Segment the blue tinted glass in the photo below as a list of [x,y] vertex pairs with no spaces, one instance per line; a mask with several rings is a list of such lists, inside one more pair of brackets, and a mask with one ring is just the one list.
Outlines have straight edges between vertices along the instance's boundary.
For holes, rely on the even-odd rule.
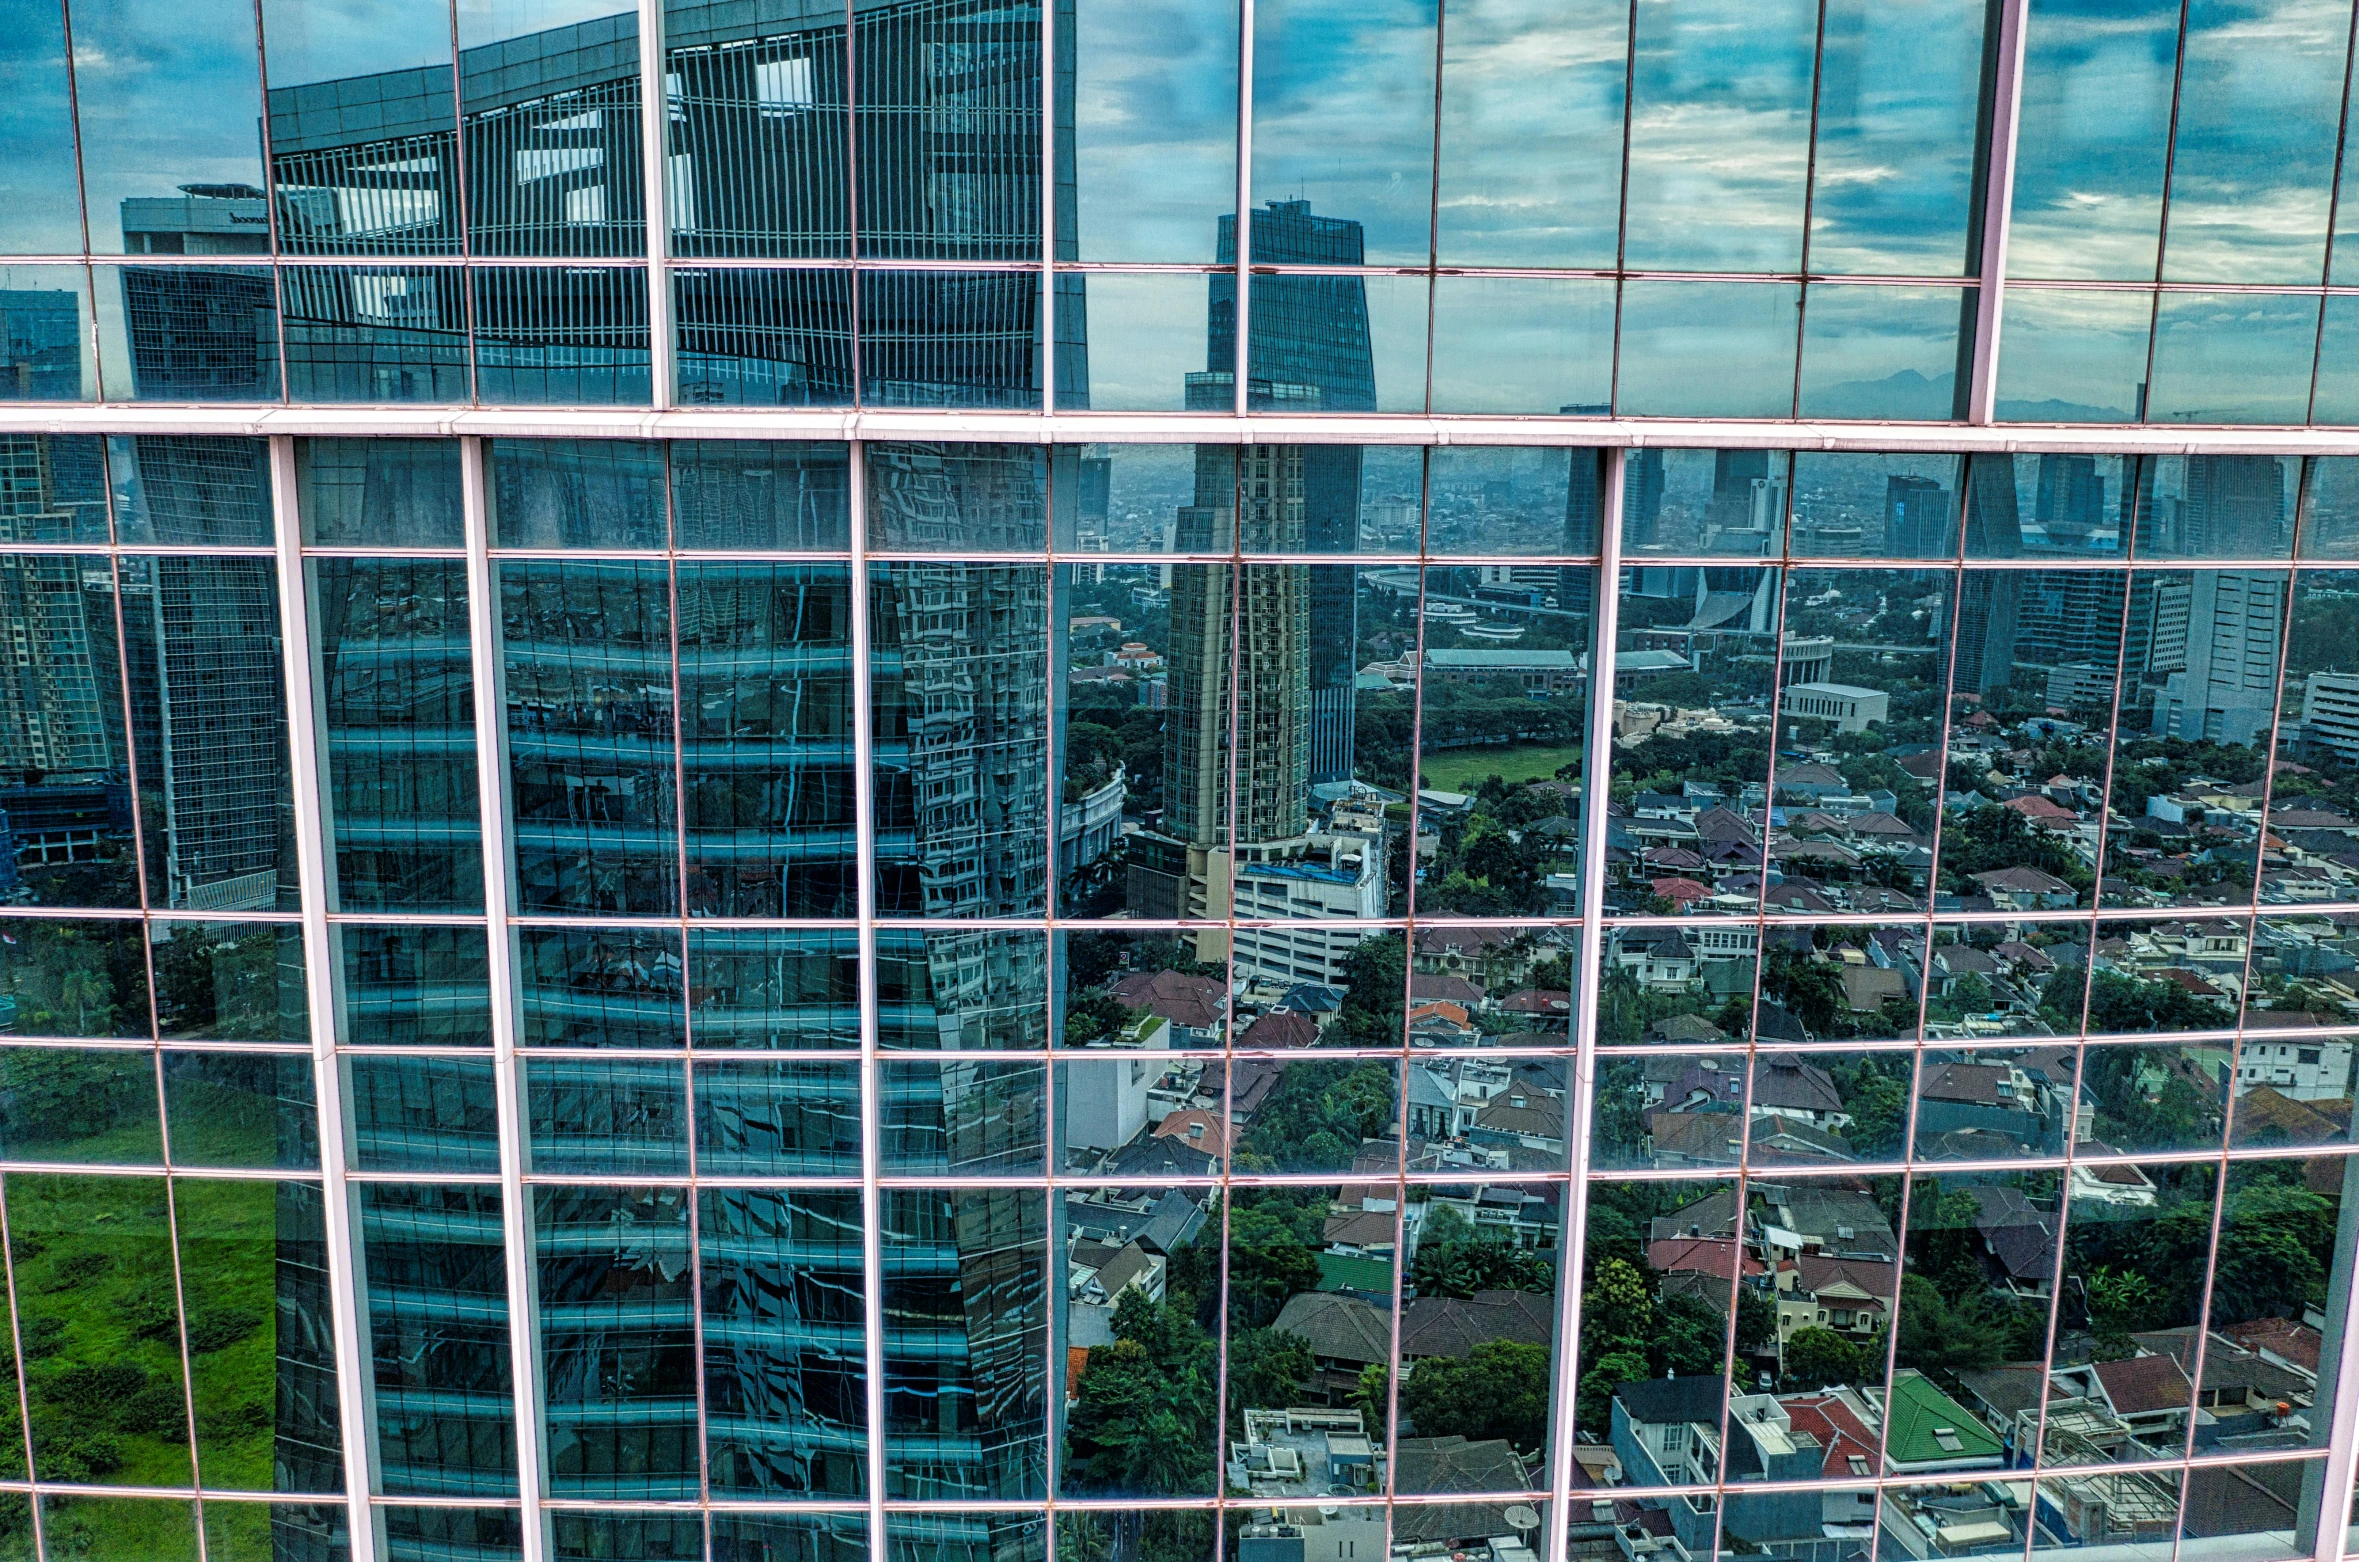
[[454,268],[286,267],[281,270],[287,379],[292,399],[299,402],[465,402],[470,395],[464,274]]
[[2344,294],[2324,299],[2311,421],[2323,425],[2359,425],[2359,301]]
[[460,548],[463,544],[459,441],[447,439],[367,439],[311,438],[295,443],[297,499],[307,544]]
[[2012,288],[2006,293],[2004,326],[1999,349],[1997,411],[2001,420],[2031,422],[2122,423],[2138,421],[2144,410],[2149,342],[2154,310],[2153,296],[2142,292],[2040,291]]
[[2166,280],[2315,283],[2321,279],[2353,9],[2343,0],[2275,0],[2264,8],[2242,0],[2192,0],[2188,7],[2170,185],[2168,233],[2162,273]]
[[342,1042],[348,1045],[491,1045],[486,938],[482,928],[404,925],[380,927],[341,925],[334,931],[341,948]]
[[[122,573],[131,710],[157,716],[134,724],[140,810],[151,904],[217,911],[296,910],[298,889],[276,569],[268,556],[126,556]],[[133,632],[130,615],[135,601],[143,625]]]
[[267,266],[101,265],[92,272],[101,376],[106,399],[202,403],[276,401],[281,391],[277,299],[273,270]]
[[1058,46],[1061,133],[1071,137],[1073,165],[1059,207],[1058,258],[1097,261],[1185,262],[1210,260],[1217,217],[1234,210],[1238,7],[1219,0],[1162,0],[1150,5],[1093,1],[1060,10]]
[[1610,281],[1443,277],[1434,283],[1432,410],[1436,413],[1605,413],[1611,402],[1615,287]]
[[482,834],[478,800],[465,565],[445,560],[320,558],[310,561],[326,789],[334,834],[334,906],[336,910],[471,911],[482,908]]
[[[1096,274],[1066,279],[1086,320],[1086,345],[1080,353],[1065,352],[1058,361],[1057,407],[1109,411],[1190,411],[1191,397],[1202,395],[1211,281],[1202,274]],[[1223,367],[1233,383],[1233,359]],[[1215,393],[1226,399],[1225,384]]]
[[2147,417],[2152,422],[2299,424],[2308,419],[2313,361],[2319,336],[2319,299],[2277,295],[2169,293],[2162,295],[2156,317]]
[[496,1174],[501,1166],[495,1081],[491,1062],[471,1059],[358,1055],[345,1059],[354,1169],[373,1172],[425,1171]]
[[645,253],[636,8],[615,0],[483,0],[459,8],[459,95],[465,106],[466,193],[470,247],[477,253],[507,255],[613,255]]
[[2028,15],[2007,265],[2010,277],[2137,280],[2155,275],[2174,90],[2181,7],[2177,0],[2038,0]]
[[123,542],[174,545],[231,545],[269,547],[274,535],[267,444],[261,439],[143,435],[110,437],[108,459],[118,533]]
[[1047,530],[1048,474],[1045,449],[1005,444],[873,442],[867,445],[868,512],[866,520],[871,548],[933,553],[1037,552],[1043,548]]
[[864,255],[934,259],[1036,260],[1040,256],[1041,10],[1033,0],[991,6],[958,0],[938,6],[858,12],[855,20],[856,138],[862,150],[857,192],[859,244]]
[[14,254],[75,254],[82,249],[79,176],[76,168],[72,104],[62,6],[32,5],[17,14],[0,48],[0,73],[13,85],[6,108],[0,111],[0,205],[0,247]]
[[685,1044],[679,931],[655,929],[527,928],[517,932],[520,1040],[526,1046],[678,1048]]
[[1642,0],[1635,6],[1624,263],[1634,268],[1724,271],[1792,271],[1800,265],[1808,171],[1813,58],[1817,16],[1803,0],[1774,0],[1750,5],[1728,0]]
[[892,1061],[882,1066],[879,1115],[880,1162],[887,1171],[901,1174],[983,1178],[1004,1176],[1037,1177],[1045,1170],[1046,1069],[1039,1063],[967,1060]]
[[1617,411],[1627,415],[1784,417],[1792,414],[1800,288],[1787,284],[1631,282],[1623,290]]
[[688,404],[848,406],[854,399],[853,338],[853,278],[844,271],[749,270],[702,267],[672,271],[678,338],[676,399]]
[[488,404],[645,404],[651,394],[646,273],[634,268],[474,268],[473,272],[478,400]]
[[486,484],[493,544],[508,548],[623,550],[664,548],[667,535],[664,447],[651,441],[582,440],[496,440],[486,444]]
[[78,0],[71,8],[76,70],[76,107],[92,249],[98,253],[265,254],[271,245],[257,127],[263,107],[254,10],[247,0]]
[[71,401],[95,399],[99,391],[87,272],[76,266],[0,266],[0,401]]
[[860,400],[867,405],[1013,408],[1038,407],[1040,396],[1040,278],[1032,272],[864,271],[858,276],[860,327]]
[[696,930],[690,932],[690,1031],[697,1049],[738,1048],[790,1051],[851,1049],[858,1046],[859,963],[858,938],[853,931]]
[[1,435],[0,495],[4,495],[8,540],[50,543],[109,541],[105,444],[98,435]]
[[573,1496],[693,1498],[698,1491],[699,1441],[688,1193],[674,1188],[539,1187],[533,1190],[548,1474],[552,1493]]
[[[865,1320],[861,1202],[854,1191],[705,1188],[698,1195],[707,1451],[713,1493],[744,1498],[860,1496],[867,1490],[865,1353],[859,1346]],[[783,1555],[815,1562],[862,1562],[830,1545],[764,1550],[774,1534],[797,1541],[807,1525],[815,1543],[853,1518],[715,1516],[715,1557],[756,1562]]]
[[685,1069],[676,1061],[559,1059],[532,1059],[525,1070],[530,1164],[537,1174],[684,1175],[689,1167]]
[[1481,0],[1449,9],[1443,29],[1437,259],[1444,264],[1610,268],[1617,257],[1629,10],[1615,0],[1581,0],[1572,6],[1535,4],[1532,0]]
[[767,1176],[857,1175],[861,1167],[859,1074],[855,1065],[831,1062],[733,1060],[698,1064],[695,1071],[697,1162],[700,1175]]
[[1961,361],[1963,344],[1970,342],[1975,294],[1972,290],[1821,285],[1811,288],[1804,308],[1798,414],[1803,417],[1940,420],[1957,416],[1958,382],[1971,379],[1971,362]]
[[516,1440],[501,1196],[496,1186],[365,1183],[356,1187],[359,1235],[368,1287],[363,1302],[372,1372],[370,1391],[383,1489],[390,1495],[510,1496],[516,1494]]
[[150,935],[158,1032],[163,1040],[302,1043],[309,1040],[302,934],[297,924],[174,920],[155,924]]
[[[1273,0],[1254,11],[1252,186],[1255,202],[1294,201],[1314,190],[1322,215],[1349,222],[1366,235],[1367,262],[1425,264],[1431,251],[1437,6],[1430,0],[1392,0],[1354,5],[1338,0]],[[1257,231],[1251,258],[1258,263],[1296,258],[1264,251]]]
[[849,246],[849,113],[845,14],[824,9],[775,17],[709,6],[698,0],[667,0],[665,26],[668,115],[667,182],[671,253],[682,256],[846,254]]
[[682,610],[680,669],[683,709],[690,713],[684,781],[688,905],[692,914],[740,917],[847,917],[854,910],[856,873],[849,574],[842,566],[682,563],[676,577]]
[[877,971],[880,1047],[922,1051],[1037,1050],[1049,1045],[1046,935],[1037,931],[995,929],[964,932],[879,931]]
[[678,546],[685,550],[730,551],[844,551],[849,545],[849,483],[847,446],[830,442],[686,440],[669,444],[673,506]]
[[267,75],[270,148],[282,247],[292,253],[405,254],[458,252],[461,201],[453,73],[452,7],[430,0],[358,0],[327,10],[295,0],[263,0],[262,27]]
[[800,1562],[864,1562],[869,1555],[866,1513],[760,1514],[737,1512],[711,1515],[712,1562],[773,1562],[777,1558],[793,1558]]
[[1959,457],[1928,454],[1887,456],[1861,453],[1797,452],[1794,460],[1791,552],[1796,556],[1854,556],[1940,559],[1958,554]]
[[1811,209],[1810,268],[1814,273],[1953,275],[1962,272],[1981,217],[1972,207],[1986,11],[1978,0],[1831,0],[1823,16]]
[[677,914],[679,885],[668,571],[660,564],[578,564],[508,560],[500,564],[512,810],[521,909],[638,914]]

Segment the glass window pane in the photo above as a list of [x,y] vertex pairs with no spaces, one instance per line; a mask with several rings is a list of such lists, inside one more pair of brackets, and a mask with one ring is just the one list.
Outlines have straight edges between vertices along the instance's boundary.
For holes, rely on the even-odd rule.
[[[1060,291],[1070,288],[1076,301],[1086,300],[1088,355],[1074,359],[1060,358],[1057,389],[1058,408],[1109,411],[1193,411],[1207,381],[1217,377],[1224,382],[1213,390],[1224,399],[1233,380],[1233,360],[1206,362],[1206,335],[1213,279],[1205,274],[1125,274],[1100,272],[1060,279]],[[1223,291],[1223,303],[1233,300],[1233,291]],[[1233,329],[1225,340],[1233,353]]]
[[[1434,448],[1428,462],[1429,516],[1426,547],[1432,554],[1477,558],[1518,555],[1579,558],[1597,553],[1602,500],[1603,452],[1592,449],[1543,449],[1454,445]],[[1542,585],[1543,597],[1557,595],[1559,611],[1569,613],[1586,608],[1586,595],[1576,602],[1561,590],[1563,583],[1534,574],[1525,579],[1484,581],[1490,585]],[[1512,607],[1516,600],[1512,591],[1499,600]]]
[[849,477],[846,445],[833,442],[684,440],[670,442],[671,496],[678,548],[694,551],[843,551],[849,547]]
[[1971,346],[1976,293],[1971,290],[1820,286],[1810,289],[1803,315],[1798,415],[1805,417],[1944,420],[1959,416],[1959,384],[1971,384]]
[[878,911],[884,915],[946,917],[1038,915],[1045,907],[1048,806],[1047,686],[1048,572],[1045,567],[944,563],[882,563],[870,567],[871,668],[875,736]]
[[1616,411],[1631,416],[1786,417],[1793,407],[1800,287],[1788,284],[1640,282],[1624,283]]
[[469,911],[482,909],[482,840],[477,784],[466,567],[456,560],[315,558],[309,564],[328,808],[335,836],[333,904],[336,910]]
[[150,904],[216,912],[297,909],[297,878],[277,576],[268,557],[180,556],[124,557],[122,590],[139,787]]
[[1215,0],[1166,0],[1153,7],[1096,2],[1060,12],[1058,48],[1061,96],[1069,92],[1074,178],[1069,216],[1060,210],[1059,258],[1105,261],[1185,262],[1210,260],[1216,225],[1234,208],[1238,7]]
[[1960,457],[1936,455],[1887,456],[1874,454],[1803,451],[1795,454],[1791,551],[1796,558],[1850,556],[1928,559],[1953,559],[1959,550]]
[[101,1050],[13,1047],[0,1051],[0,1077],[6,1080],[10,1101],[0,1132],[11,1160],[163,1165],[155,1055],[144,1049]]
[[2176,0],[2044,0],[2027,24],[2008,257],[2012,277],[2138,280],[2155,276],[2182,10]]
[[287,1552],[320,1558],[324,1562],[347,1562],[350,1553],[348,1536],[349,1508],[342,1503],[300,1504],[221,1501],[209,1497],[202,1516],[206,1562],[275,1562],[275,1556]]
[[879,1045],[890,1050],[958,1052],[1040,1050],[1049,1046],[1047,935],[1036,931],[991,929],[962,932],[922,932],[888,929],[876,933]]
[[884,1194],[881,1209],[886,1315],[904,1322],[909,1333],[888,1332],[885,1350],[884,1412],[888,1494],[926,1499],[1037,1500],[1046,1490],[1048,1384],[1046,1374],[1049,1270],[1045,1198],[1035,1190],[984,1191],[894,1190]]
[[867,405],[1036,409],[1041,399],[1040,328],[1041,278],[1030,271],[871,271],[858,272],[860,327],[860,399]]
[[649,441],[502,440],[486,442],[486,495],[492,542],[501,548],[616,550],[661,549],[667,545],[666,488],[663,446]]
[[[99,389],[94,333],[91,329],[90,275],[75,266],[0,266],[0,332],[5,335],[4,363],[0,363],[0,401],[82,401],[96,399]],[[0,201],[6,198],[6,187],[0,187]]]
[[[199,0],[189,5],[155,0],[79,0],[71,12],[78,67],[75,97],[86,199],[97,216],[90,222],[92,248],[99,253],[268,253],[270,234],[256,127],[263,109],[254,12],[246,0]],[[177,106],[169,115],[154,111],[163,102]]]
[[214,1053],[172,1051],[164,1053],[164,1093],[174,1166],[302,1170],[316,1169],[319,1162],[318,1131],[311,1058],[302,1056],[245,1052]]
[[691,0],[667,0],[664,29],[668,136],[666,177],[671,253],[681,256],[756,255],[841,255],[848,252],[849,64],[844,15],[823,10],[788,16],[715,12]]
[[456,439],[308,438],[295,441],[297,497],[307,545],[462,548],[464,539],[461,509],[460,444]]
[[516,1495],[515,1408],[511,1379],[507,1281],[499,1189],[495,1186],[364,1183],[357,1186],[359,1236],[367,1288],[362,1303],[372,1362],[371,1390],[382,1484],[387,1495],[509,1496]]
[[740,1176],[855,1175],[861,1170],[859,1077],[855,1068],[832,1062],[735,1060],[696,1066],[697,1162],[700,1174]]
[[83,248],[80,177],[77,167],[71,88],[63,9],[35,6],[19,17],[8,35],[5,72],[12,84],[11,113],[5,131],[0,131],[0,180],[0,247],[10,254],[75,254]]
[[636,9],[613,0],[489,0],[459,10],[459,97],[465,105],[469,242],[476,253],[508,255],[609,255],[645,252]]
[[98,1177],[11,1172],[5,1183],[23,1349],[44,1366],[26,1373],[36,1477],[48,1481],[156,1487],[193,1487],[181,1345],[180,1277],[175,1268],[166,1181],[160,1177]]
[[454,268],[288,267],[281,270],[287,381],[295,402],[464,402],[471,398],[464,273]]
[[1437,413],[1601,414],[1611,409],[1614,284],[1609,281],[1445,277],[1435,279],[1432,410]]
[[[1728,1328],[1738,1223],[1743,1210],[1734,1184],[1713,1179],[1617,1183],[1593,1180],[1586,1185],[1588,1246],[1575,1415],[1580,1428],[1602,1443],[1615,1425],[1660,1429],[1654,1438],[1632,1449],[1656,1467],[1648,1469],[1635,1458],[1622,1471],[1621,1484],[1656,1486],[1693,1485],[1709,1479],[1684,1456],[1698,1445],[1682,1432],[1691,1426],[1720,1424],[1728,1394]],[[1584,1484],[1601,1484],[1602,1470],[1586,1474]],[[1674,1247],[1657,1254],[1656,1244],[1667,1239]],[[1672,1502],[1669,1511],[1679,1514],[1688,1505]],[[1709,1515],[1701,1537],[1710,1545]]]
[[346,1045],[440,1045],[491,1046],[486,937],[482,928],[414,926],[369,927],[342,925],[332,930],[341,947],[341,1042]]
[[[281,398],[278,304],[275,274],[269,266],[101,265],[92,271],[102,390],[106,399],[178,402],[274,402]],[[247,220],[261,222],[262,200],[192,198],[124,204],[184,208],[251,207]],[[199,209],[191,223],[228,220]]]
[[162,1562],[197,1562],[200,1554],[195,1503],[162,1499],[117,1499],[45,1495],[39,1501],[44,1544],[48,1553],[63,1558],[96,1559],[113,1555],[136,1555]]
[[[707,1187],[697,1194],[704,1353],[706,1451],[714,1495],[747,1498],[861,1496],[868,1489],[861,1202],[855,1192],[811,1190],[785,1191]],[[841,1525],[843,1519],[756,1519],[743,1515],[715,1515],[715,1557],[741,1555],[723,1545],[724,1523],[757,1527],[737,1537],[747,1562],[766,1562],[756,1538],[766,1526]],[[810,1562],[853,1562],[820,1545]],[[784,1554],[806,1556],[799,1545]]]
[[500,564],[512,809],[520,910],[622,914],[677,914],[679,898],[670,572],[660,563],[567,563],[509,560]]
[[867,445],[867,524],[870,548],[894,551],[962,553],[1038,552],[1045,546],[1049,500],[1048,460],[1045,448],[998,444],[876,442]]
[[523,1557],[519,1513],[513,1508],[440,1508],[406,1505],[377,1507],[375,1514],[392,1544],[416,1547],[430,1556],[435,1549],[456,1550],[488,1562],[505,1562]]
[[200,1473],[207,1489],[335,1493],[344,1490],[342,1450],[322,1192],[312,1183],[178,1179],[174,1187]]
[[855,399],[853,352],[853,277],[844,271],[702,268],[672,270],[678,337],[676,401],[681,404],[847,406]]
[[1998,374],[1997,411],[2004,422],[2131,423],[2144,417],[2149,350],[2155,299],[2147,293],[2017,289],[2007,290]]
[[[646,272],[637,268],[508,268],[473,269],[477,398],[488,405],[645,405],[651,395]],[[603,110],[578,116],[606,123]],[[635,158],[636,132],[627,143]],[[560,154],[572,150],[561,145],[549,151]]]
[[1985,53],[1986,8],[1968,0],[1917,0],[1909,5],[1836,0],[1822,18],[1809,249],[1813,273],[1959,275],[1974,249],[1980,214],[1973,209],[1978,111]]
[[110,436],[107,457],[119,539],[127,543],[200,546],[271,546],[275,536],[266,440],[164,435]]
[[[1727,0],[1644,0],[1635,7],[1623,263],[1637,269],[1792,272],[1801,262],[1808,181],[1816,14],[1799,0],[1747,5]],[[1726,155],[1740,145],[1747,150],[1742,159]]]
[[2165,280],[2315,283],[2321,280],[2351,27],[2351,8],[2337,0],[2298,0],[2270,5],[2262,20],[2227,0],[2193,0],[2187,10],[2171,171]]
[[300,1043],[310,1039],[301,932],[294,923],[171,922],[156,924],[151,934],[158,1027],[162,1039]]
[[144,940],[137,921],[61,921],[46,919],[11,919],[0,926],[0,1011],[11,1019],[10,1031],[19,1036],[147,1038],[152,1032]]
[[[849,930],[822,932],[692,930],[689,936],[689,1020],[692,1043],[697,1049],[734,1048],[793,1051],[854,1049],[858,1045],[859,966],[857,934]],[[895,935],[879,934],[880,945]]]
[[519,1041],[524,1046],[678,1048],[685,1044],[680,932],[644,926],[636,929],[528,928],[516,932]]
[[674,581],[681,605],[680,693],[688,719],[684,779],[688,907],[692,916],[839,917],[852,913],[856,895],[849,573],[844,567],[681,563]]
[[1040,255],[1041,66],[1040,7],[1028,0],[1016,5],[919,11],[878,10],[856,15],[855,139],[863,149],[857,188],[859,245],[863,255],[939,259],[1036,260]]
[[1046,1068],[1039,1063],[961,1060],[895,1060],[881,1066],[879,1115],[882,1168],[889,1174],[947,1177],[1042,1176],[1046,1161]]
[[2299,297],[2179,293],[2162,295],[2156,315],[2147,418],[2156,422],[2298,424],[2308,420],[2313,361],[2318,347],[2319,300]]
[[351,1163],[356,1170],[371,1172],[429,1171],[496,1174],[501,1165],[495,1081],[489,1060],[361,1055],[344,1059],[350,1123]]
[[1586,0],[1573,6],[1540,7],[1521,0],[1484,0],[1449,11],[1443,30],[1438,230],[1441,264],[1608,268],[1616,262],[1629,11],[1611,0]]
[[458,251],[460,208],[451,11],[428,0],[373,0],[330,15],[294,0],[264,0],[261,17],[267,77],[270,145],[282,247],[291,253],[448,254]]
[[549,1484],[554,1495],[678,1499],[697,1495],[699,1455],[688,1193],[672,1188],[541,1187],[533,1191]]
[[640,1176],[685,1175],[688,1169],[686,1076],[677,1061],[535,1058],[525,1068],[530,1165],[537,1173]]
[[[1381,264],[1425,264],[1431,251],[1437,7],[1428,0],[1393,0],[1378,6],[1347,6],[1332,0],[1278,0],[1255,10],[1252,191],[1280,222],[1307,218],[1312,206],[1299,192],[1316,187],[1336,238],[1347,224],[1353,250],[1366,233],[1365,261]],[[1290,255],[1284,235],[1269,249],[1263,242],[1264,212],[1256,210],[1251,259],[1258,264],[1318,258],[1357,264],[1361,257]]]

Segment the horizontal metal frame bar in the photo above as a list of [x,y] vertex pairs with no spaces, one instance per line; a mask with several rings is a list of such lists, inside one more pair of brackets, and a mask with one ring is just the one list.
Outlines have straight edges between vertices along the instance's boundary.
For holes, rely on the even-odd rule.
[[1410,414],[1164,413],[908,409],[593,408],[131,403],[17,404],[0,409],[0,432],[38,433],[706,439],[1027,443],[1319,444],[1810,450],[1900,454],[1976,452],[2150,455],[2196,454],[2359,455],[2359,426],[2081,425],[1548,417]]

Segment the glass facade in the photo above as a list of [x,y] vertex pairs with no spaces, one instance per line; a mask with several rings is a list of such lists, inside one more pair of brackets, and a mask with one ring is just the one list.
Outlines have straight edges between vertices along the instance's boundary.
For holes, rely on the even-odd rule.
[[2359,468],[2344,194],[2355,12],[2330,0],[1648,0],[1254,1],[39,0],[0,49],[0,778],[0,1562],[1949,1562],[2340,1562],[2359,1461]]

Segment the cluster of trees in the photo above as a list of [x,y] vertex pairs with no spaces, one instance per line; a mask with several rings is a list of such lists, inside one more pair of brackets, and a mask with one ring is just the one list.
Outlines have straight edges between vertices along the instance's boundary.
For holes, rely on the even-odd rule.
[[[1576,1415],[1580,1428],[1602,1438],[1609,1433],[1612,1396],[1622,1383],[1673,1376],[1721,1377],[1727,1372],[1728,1316],[1724,1310],[1692,1293],[1662,1294],[1642,1265],[1618,1256],[1600,1255],[1591,1265],[1582,1295],[1581,1359],[1576,1394]],[[1736,1345],[1740,1356],[1760,1349],[1775,1339],[1775,1303],[1752,1287],[1737,1287]]]
[[[1419,890],[1420,902],[1441,911],[1488,916],[1528,915],[1542,908],[1544,880],[1550,873],[1570,871],[1580,856],[1577,833],[1535,830],[1544,820],[1569,816],[1573,805],[1555,792],[1507,782],[1493,774],[1474,791],[1468,817],[1445,822],[1437,834],[1435,853]],[[1558,768],[1557,779],[1578,782],[1582,763],[1577,759]]]
[[1947,815],[1938,852],[1942,889],[1956,895],[1981,893],[1971,875],[2015,867],[2032,867],[2071,885],[2082,904],[2089,900],[2096,877],[2088,865],[2063,837],[2036,827],[2015,810],[1993,805]]
[[1887,1038],[1915,1035],[1917,1014],[1915,999],[1889,995],[1875,1012],[1863,1014],[1850,1009],[1839,966],[1832,957],[1842,946],[1865,947],[1869,931],[1855,928],[1821,928],[1810,934],[1806,945],[1774,932],[1765,945],[1761,975],[1762,993],[1796,1016],[1814,1039]]

